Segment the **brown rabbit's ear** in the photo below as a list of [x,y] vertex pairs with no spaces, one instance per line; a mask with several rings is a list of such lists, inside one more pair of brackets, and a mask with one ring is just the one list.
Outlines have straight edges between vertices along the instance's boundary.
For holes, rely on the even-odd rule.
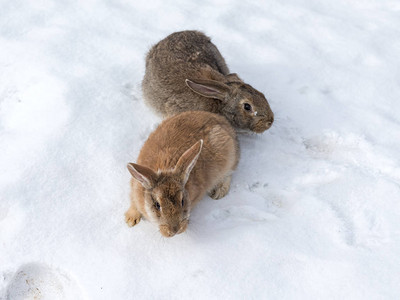
[[127,167],[133,178],[140,182],[145,189],[151,189],[154,185],[156,175],[154,171],[146,167],[136,164],[132,163],[128,163]]
[[179,159],[175,167],[175,170],[181,174],[183,182],[185,185],[187,181],[191,172],[197,161],[201,151],[202,150],[203,140],[201,139],[192,146],[182,154],[182,155]]
[[198,79],[191,81],[193,80],[186,79],[185,82],[188,87],[195,92],[205,97],[210,98],[216,98],[220,100],[225,100],[225,99],[229,92],[230,88],[226,84],[216,81],[212,80],[208,80]]
[[227,75],[226,76],[227,82],[234,82],[241,83],[242,81],[238,76],[236,73],[231,73]]

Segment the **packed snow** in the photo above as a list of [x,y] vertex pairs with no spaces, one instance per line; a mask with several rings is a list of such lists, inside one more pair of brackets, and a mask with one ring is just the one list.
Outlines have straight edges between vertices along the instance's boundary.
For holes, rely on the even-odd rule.
[[[400,292],[400,3],[392,0],[346,1],[160,1],[0,1],[0,299],[231,299],[399,299]],[[144,72],[145,55],[152,45],[172,32],[195,28],[208,34],[224,56],[231,70],[266,95],[277,119],[271,129],[262,134],[240,134],[241,159],[228,196],[218,201],[206,197],[194,208],[187,232],[169,239],[162,237],[155,226],[144,220],[131,229],[124,223],[124,213],[129,207],[129,174],[125,164],[134,161],[148,135],[162,121],[143,102],[140,85]]]

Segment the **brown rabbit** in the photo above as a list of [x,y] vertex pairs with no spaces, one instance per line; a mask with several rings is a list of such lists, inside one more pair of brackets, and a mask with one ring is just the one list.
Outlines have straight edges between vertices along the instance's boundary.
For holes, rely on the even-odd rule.
[[200,111],[191,111],[176,115],[163,121],[149,137],[143,146],[136,163],[129,163],[127,167],[133,177],[131,181],[131,206],[125,215],[127,224],[132,227],[139,222],[142,216],[158,225],[162,235],[170,237],[185,231],[187,227],[191,210],[198,201],[202,199],[207,192],[210,197],[217,199],[224,197],[229,191],[232,171],[236,168],[239,157],[239,147],[235,131],[224,117],[212,113]]
[[173,115],[180,112],[191,110],[199,110],[212,112],[224,115],[234,127],[259,133],[269,129],[273,122],[274,116],[266,99],[263,94],[244,82],[234,73],[230,74],[224,59],[209,37],[198,31],[183,31],[171,34],[151,48],[146,58],[146,70],[142,85],[143,94],[146,102],[164,117]]

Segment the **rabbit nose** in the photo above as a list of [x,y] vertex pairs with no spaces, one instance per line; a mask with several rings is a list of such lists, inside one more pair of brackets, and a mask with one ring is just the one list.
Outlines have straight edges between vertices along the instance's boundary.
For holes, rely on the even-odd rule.
[[179,225],[170,225],[164,224],[166,225],[160,225],[159,229],[160,229],[161,234],[166,237],[172,237],[178,233],[179,229]]
[[170,237],[174,236],[177,233],[179,229],[179,227],[175,225],[176,226],[170,226],[167,230],[167,235]]

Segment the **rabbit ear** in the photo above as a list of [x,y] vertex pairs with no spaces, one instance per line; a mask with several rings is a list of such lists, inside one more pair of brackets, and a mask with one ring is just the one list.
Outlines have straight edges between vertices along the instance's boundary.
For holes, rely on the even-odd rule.
[[188,87],[195,92],[205,97],[210,98],[216,98],[220,100],[225,100],[226,97],[230,90],[229,86],[228,86],[223,83],[217,81],[211,80],[209,80],[197,79],[193,81],[186,78],[185,82]]
[[185,185],[189,177],[190,173],[195,165],[197,161],[201,151],[202,150],[203,140],[201,139],[192,146],[182,154],[182,155],[179,159],[175,167],[175,169],[179,174],[180,172],[183,182],[184,186]]
[[241,83],[242,81],[238,76],[236,73],[231,73],[227,75],[226,74],[226,78],[228,82],[234,82]]
[[151,189],[154,185],[154,183],[156,176],[155,172],[148,168],[137,164],[132,163],[128,163],[127,167],[133,178],[140,182],[145,189]]

